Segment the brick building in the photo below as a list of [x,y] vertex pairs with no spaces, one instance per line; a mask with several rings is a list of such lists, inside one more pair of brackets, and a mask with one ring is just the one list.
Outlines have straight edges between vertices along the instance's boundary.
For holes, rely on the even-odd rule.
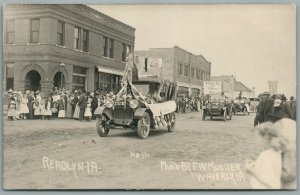
[[195,96],[201,95],[203,92],[203,81],[210,80],[211,74],[211,63],[206,60],[202,55],[195,55],[177,46],[172,47],[174,48],[152,48],[146,51],[135,51],[135,55],[140,56],[147,58],[162,58],[162,65],[157,67],[153,67],[149,66],[145,69],[141,63],[137,65],[139,77],[145,77],[152,76],[161,77],[167,80],[177,83],[177,91],[179,95],[183,94]]
[[4,77],[4,91],[11,89],[24,91],[27,90],[39,90],[48,95],[53,89],[53,87],[64,87],[69,90],[84,89],[91,91],[98,89],[105,91],[117,91],[119,87],[119,83],[125,67],[126,53],[134,48],[135,32],[134,28],[112,18],[84,5],[42,4],[11,4],[4,7],[4,43],[3,47]]

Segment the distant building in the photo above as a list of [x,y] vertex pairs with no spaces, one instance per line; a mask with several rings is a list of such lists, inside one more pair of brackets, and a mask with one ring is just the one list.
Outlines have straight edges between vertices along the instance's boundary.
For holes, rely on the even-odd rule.
[[237,97],[238,97],[240,93],[242,97],[250,98],[254,97],[254,91],[245,86],[244,84],[238,81],[235,81],[234,86],[234,96]]
[[223,75],[219,76],[212,76],[211,79],[213,81],[220,81],[222,84],[222,91],[223,95],[228,97],[230,98],[234,98],[235,96],[234,91],[234,87],[235,79],[233,75]]
[[9,4],[4,7],[4,19],[3,23],[4,31],[3,58],[4,66],[4,92],[10,89],[23,91],[28,90],[34,91],[39,90],[48,95],[53,89],[53,87],[64,87],[69,90],[82,89],[90,91],[98,89],[105,92],[112,91],[117,92],[120,86],[119,84],[125,67],[126,55],[128,50],[133,50],[135,38],[135,29],[132,27],[84,5],[66,4]]
[[213,81],[218,81],[222,82],[222,93],[226,96],[233,99],[239,96],[239,94],[242,94],[242,97],[248,97],[246,98],[255,97],[254,90],[256,88],[250,89],[240,82],[235,80],[235,77],[232,75],[222,75],[220,76],[212,76],[211,79]]
[[161,77],[167,80],[177,83],[177,94],[179,95],[186,94],[184,95],[198,96],[203,93],[203,81],[207,81],[210,80],[211,74],[211,63],[206,60],[202,55],[195,55],[177,46],[172,47],[174,48],[152,48],[146,51],[135,51],[135,55],[140,57],[149,58],[159,58],[162,60],[162,64],[157,66],[145,65],[144,61],[137,64],[138,73],[139,77]]

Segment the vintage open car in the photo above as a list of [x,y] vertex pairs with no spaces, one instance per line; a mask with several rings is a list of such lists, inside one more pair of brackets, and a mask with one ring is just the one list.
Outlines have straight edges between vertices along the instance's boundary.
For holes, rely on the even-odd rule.
[[[175,93],[173,85],[169,85],[163,88],[160,81],[150,80],[139,80],[133,82],[131,86],[129,83],[126,90],[128,94],[119,96],[115,98],[105,100],[105,104],[101,107],[98,107],[95,111],[97,132],[102,137],[108,136],[109,130],[117,126],[125,128],[129,128],[137,131],[139,137],[143,139],[148,137],[150,129],[156,129],[166,127],[170,133],[175,130],[176,121],[175,116],[176,104],[174,100]],[[156,99],[153,97],[154,93],[160,91],[161,93],[156,95]]]
[[[241,113],[245,116],[247,113],[249,116],[250,112],[250,108],[248,103],[247,105],[247,101],[246,103],[245,99],[240,99],[236,98],[234,101],[233,106],[233,111],[235,116],[237,113]],[[248,109],[247,107],[248,105]]]
[[211,99],[205,103],[204,102],[203,109],[202,120],[205,120],[206,116],[209,116],[211,120],[215,117],[222,117],[224,122],[228,121],[227,120],[227,118],[232,119],[232,113],[233,107],[231,101],[226,99],[221,99]]

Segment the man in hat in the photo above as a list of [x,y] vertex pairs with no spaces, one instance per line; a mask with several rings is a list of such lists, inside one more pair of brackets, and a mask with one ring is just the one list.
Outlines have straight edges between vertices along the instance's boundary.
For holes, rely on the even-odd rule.
[[87,105],[86,91],[84,90],[82,90],[82,92],[78,100],[78,105],[80,109],[79,116],[79,121],[82,121],[84,119],[84,115],[85,109]]
[[263,109],[264,111],[264,97],[263,93],[262,93],[258,95],[259,100],[259,104],[257,105],[257,109],[255,110],[257,110],[255,119],[254,120],[254,127],[263,122],[264,114]]
[[274,103],[274,99],[269,96],[272,95],[268,92],[264,92],[263,94],[264,98],[263,105],[263,122],[270,121],[272,121],[272,117],[274,116],[274,106],[273,108]]

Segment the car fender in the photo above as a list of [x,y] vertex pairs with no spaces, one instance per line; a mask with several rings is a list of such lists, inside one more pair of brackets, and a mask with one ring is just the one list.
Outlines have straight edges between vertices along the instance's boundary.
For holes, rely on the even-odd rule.
[[134,119],[139,119],[143,117],[144,112],[145,112],[149,109],[147,108],[138,108],[134,113]]
[[94,115],[95,117],[99,117],[104,114],[110,119],[112,119],[112,109],[101,106],[102,107],[99,107],[95,110]]

